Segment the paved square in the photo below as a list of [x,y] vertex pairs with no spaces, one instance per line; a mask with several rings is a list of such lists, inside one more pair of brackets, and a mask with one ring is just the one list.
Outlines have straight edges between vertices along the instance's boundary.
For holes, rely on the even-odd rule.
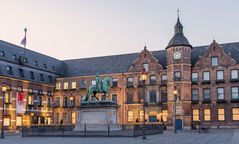
[[102,137],[98,138],[94,137],[89,137],[85,138],[81,137],[26,137],[22,138],[21,135],[12,135],[6,136],[5,140],[0,140],[0,144],[239,144],[239,129],[222,129],[218,130],[209,130],[209,132],[199,133],[196,131],[189,130],[185,131],[181,131],[176,134],[173,133],[173,131],[168,130],[163,133],[165,134],[159,134],[155,135],[147,136],[147,140],[142,140],[141,137],[133,138],[114,138]]

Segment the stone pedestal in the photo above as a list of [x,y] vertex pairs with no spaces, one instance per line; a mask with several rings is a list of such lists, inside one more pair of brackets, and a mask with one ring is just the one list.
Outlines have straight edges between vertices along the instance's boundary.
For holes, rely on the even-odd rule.
[[80,107],[77,113],[77,123],[75,127],[75,131],[84,131],[82,130],[91,131],[107,131],[110,127],[110,130],[118,129],[118,124],[117,119],[118,119],[117,115],[117,111],[118,105],[111,101],[93,101],[91,102],[82,102]]

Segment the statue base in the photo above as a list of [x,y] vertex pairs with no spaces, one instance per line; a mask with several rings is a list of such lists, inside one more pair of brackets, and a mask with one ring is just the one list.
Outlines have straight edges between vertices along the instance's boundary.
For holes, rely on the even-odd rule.
[[119,130],[117,119],[118,119],[117,114],[118,105],[115,102],[111,101],[90,101],[88,102],[82,102],[77,113],[77,123],[74,130],[77,131],[108,131],[109,127],[110,129],[111,130]]

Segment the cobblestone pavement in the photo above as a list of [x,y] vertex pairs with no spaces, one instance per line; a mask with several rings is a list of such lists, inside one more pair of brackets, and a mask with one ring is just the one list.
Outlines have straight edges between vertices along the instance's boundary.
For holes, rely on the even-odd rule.
[[176,134],[172,133],[174,132],[169,130],[163,132],[165,133],[164,134],[160,134],[147,136],[147,140],[142,140],[142,138],[141,137],[133,138],[121,138],[95,137],[86,137],[88,138],[80,137],[26,137],[22,138],[20,134],[16,135],[7,135],[2,141],[0,138],[0,144],[239,144],[239,129],[221,129],[219,130],[209,130],[208,132],[198,133],[197,131],[189,130],[181,131]]

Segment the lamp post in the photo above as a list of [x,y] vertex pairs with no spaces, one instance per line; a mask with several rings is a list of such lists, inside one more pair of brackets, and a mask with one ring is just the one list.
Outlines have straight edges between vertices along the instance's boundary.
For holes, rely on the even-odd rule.
[[140,79],[143,83],[144,92],[143,105],[143,125],[142,129],[143,131],[143,135],[142,139],[146,139],[145,132],[145,108],[146,102],[145,104],[146,91],[146,87],[145,83],[147,79],[147,73],[146,73],[144,68],[143,67],[140,77]]
[[2,101],[2,120],[1,135],[1,139],[4,139],[4,114],[5,100],[5,93],[7,89],[6,82],[5,80],[2,84],[2,94],[3,92]]
[[174,133],[177,133],[176,124],[176,103],[178,91],[176,89],[175,87],[173,92],[174,94]]
[[[69,109],[70,105],[68,105],[68,114],[69,112],[68,119],[68,124],[70,124],[70,107]],[[74,99],[73,96],[70,96],[70,103],[72,107],[72,103],[71,103],[73,100]]]

